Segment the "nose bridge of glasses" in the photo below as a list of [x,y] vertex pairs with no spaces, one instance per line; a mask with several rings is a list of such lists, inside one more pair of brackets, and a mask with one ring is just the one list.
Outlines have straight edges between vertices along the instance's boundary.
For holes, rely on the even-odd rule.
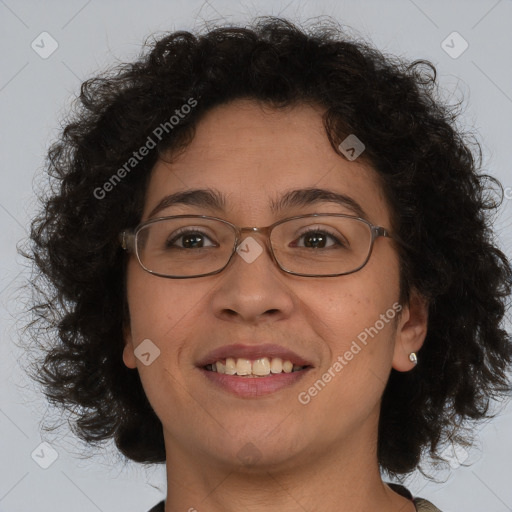
[[259,235],[260,239],[263,239],[265,245],[272,253],[272,249],[270,241],[270,233],[272,226],[268,226],[266,227],[239,227],[237,234],[238,237],[237,246],[247,238],[243,233],[249,233],[249,236],[255,235]]

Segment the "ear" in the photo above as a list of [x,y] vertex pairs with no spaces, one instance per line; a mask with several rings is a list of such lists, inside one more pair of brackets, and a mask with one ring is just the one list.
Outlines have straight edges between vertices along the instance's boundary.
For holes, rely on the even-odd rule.
[[124,364],[129,368],[133,369],[137,367],[136,363],[136,359],[134,353],[133,341],[130,327],[126,325],[123,329],[123,335],[125,343],[122,356]]
[[428,301],[414,289],[410,297],[409,304],[403,308],[397,327],[393,359],[392,365],[395,370],[403,372],[408,371],[415,367],[415,363],[410,360],[409,356],[412,352],[417,353],[421,348],[427,335],[428,317]]

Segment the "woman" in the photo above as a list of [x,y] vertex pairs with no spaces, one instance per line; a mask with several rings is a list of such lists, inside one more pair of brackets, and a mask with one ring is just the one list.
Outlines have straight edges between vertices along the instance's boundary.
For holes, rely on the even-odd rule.
[[510,295],[511,266],[493,242],[486,182],[465,139],[454,127],[455,112],[435,100],[435,69],[426,61],[407,64],[383,55],[366,44],[349,40],[332,23],[306,32],[282,19],[264,18],[249,28],[223,27],[198,36],[180,31],[161,37],[146,56],[82,85],[80,109],[50,150],[48,164],[57,185],[33,225],[31,258],[53,292],[42,296],[34,309],[41,323],[58,329],[58,338],[45,351],[37,376],[50,400],[78,412],[76,431],[87,442],[113,438],[120,451],[135,462],[167,464],[167,498],[152,511],[291,511],[302,510],[407,512],[439,509],[400,486],[386,483],[380,472],[399,478],[419,467],[424,452],[437,462],[446,442],[469,446],[464,425],[487,417],[490,401],[511,389],[506,374],[512,360],[512,345],[502,323]]

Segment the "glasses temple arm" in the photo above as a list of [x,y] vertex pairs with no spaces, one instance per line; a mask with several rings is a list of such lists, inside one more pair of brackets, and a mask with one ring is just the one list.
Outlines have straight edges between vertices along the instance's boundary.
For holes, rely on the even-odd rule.
[[122,248],[128,252],[133,252],[134,243],[135,235],[125,230],[121,233],[119,235],[118,239],[120,244]]

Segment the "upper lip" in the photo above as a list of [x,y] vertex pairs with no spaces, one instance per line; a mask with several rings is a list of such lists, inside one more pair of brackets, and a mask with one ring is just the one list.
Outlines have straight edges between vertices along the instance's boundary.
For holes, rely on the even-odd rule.
[[240,344],[232,344],[220,347],[211,351],[204,357],[198,361],[197,366],[202,367],[215,362],[229,357],[238,358],[257,359],[265,357],[277,357],[282,359],[291,361],[294,365],[303,366],[312,366],[312,363],[297,354],[291,350],[275,344],[270,344],[265,344],[252,345]]

